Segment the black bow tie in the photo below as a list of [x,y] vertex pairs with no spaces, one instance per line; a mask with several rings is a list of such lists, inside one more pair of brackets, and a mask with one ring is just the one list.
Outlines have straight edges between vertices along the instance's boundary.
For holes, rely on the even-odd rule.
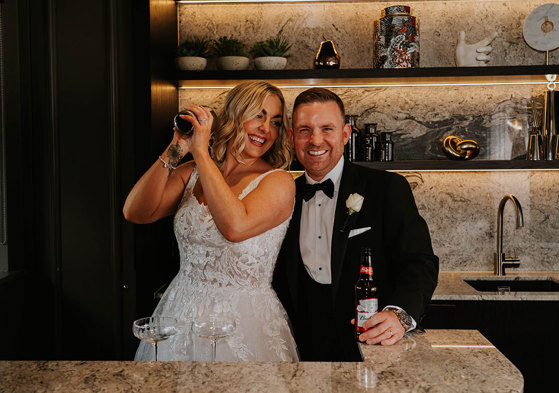
[[331,179],[328,179],[321,183],[310,184],[306,184],[302,186],[301,195],[305,201],[309,201],[315,195],[316,191],[321,190],[331,199],[334,194],[334,185]]

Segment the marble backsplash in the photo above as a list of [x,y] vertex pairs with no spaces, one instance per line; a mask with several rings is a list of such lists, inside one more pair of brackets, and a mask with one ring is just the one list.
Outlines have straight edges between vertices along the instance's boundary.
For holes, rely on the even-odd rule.
[[503,249],[507,256],[518,255],[521,263],[519,270],[532,271],[559,271],[559,171],[515,171],[509,172],[499,171],[497,172],[428,172],[402,173],[410,182],[420,212],[429,225],[435,253],[440,257],[440,270],[481,271],[493,270],[496,248],[497,214],[499,202],[507,192],[517,196],[522,206],[524,222],[524,227],[516,229],[515,213],[514,208],[510,202],[504,208],[504,224]]
[[[381,2],[377,1],[357,2],[350,1],[298,3],[291,2],[218,4],[182,4],[178,6],[179,28],[179,42],[188,36],[201,36],[213,39],[231,35],[245,42],[248,49],[254,42],[281,34],[293,44],[288,62],[287,69],[303,69],[312,68],[312,62],[320,42],[325,39],[333,40],[341,57],[341,68],[372,68],[372,49],[373,21],[380,17],[382,9],[390,5],[403,4],[411,6],[412,15],[418,17],[420,28],[420,67],[454,67],[454,55],[459,31],[465,31],[467,43],[475,43],[497,31],[498,37],[493,41],[490,65],[532,65],[545,63],[545,55],[528,47],[521,36],[525,18],[537,7],[550,2],[546,0],[475,1],[463,0],[459,1],[409,1]],[[556,51],[550,53],[550,64],[559,64],[559,55]],[[207,68],[215,70],[215,62],[211,58]]]
[[[377,123],[379,131],[391,132],[395,147],[394,154],[396,160],[432,159],[447,159],[441,150],[442,140],[449,135],[455,135],[463,139],[474,139],[481,145],[479,159],[511,159],[525,156],[530,122],[532,118],[531,106],[534,101],[541,112],[544,88],[524,85],[509,86],[403,87],[377,88],[331,88],[345,101],[346,113],[358,115],[358,125],[361,129],[366,123]],[[192,103],[220,107],[228,90],[180,89],[179,97],[180,109]],[[297,94],[304,90],[299,88],[284,88],[283,90],[288,107],[288,116],[291,117],[291,106]]]

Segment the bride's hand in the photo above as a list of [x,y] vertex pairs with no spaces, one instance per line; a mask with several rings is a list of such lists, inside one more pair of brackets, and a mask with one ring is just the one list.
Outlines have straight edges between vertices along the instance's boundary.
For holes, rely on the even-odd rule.
[[185,108],[194,113],[196,116],[184,115],[182,117],[193,125],[193,134],[189,137],[185,137],[185,141],[188,149],[194,156],[198,153],[202,152],[207,153],[211,137],[211,133],[213,121],[214,120],[209,108],[201,106],[192,106]]

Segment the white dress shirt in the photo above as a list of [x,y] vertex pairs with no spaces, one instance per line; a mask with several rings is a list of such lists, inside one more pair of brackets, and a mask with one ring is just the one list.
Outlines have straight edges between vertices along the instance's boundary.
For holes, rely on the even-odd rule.
[[[317,191],[313,198],[308,201],[302,201],[299,242],[302,259],[307,272],[316,282],[323,284],[332,284],[331,269],[331,250],[333,227],[337,200],[340,186],[344,163],[344,157],[342,156],[336,165],[320,182],[324,182],[328,179],[332,180],[334,187],[334,194],[331,199],[321,190]],[[305,170],[306,183],[310,184],[320,183],[311,178]],[[412,318],[413,325],[410,331],[416,328],[416,321]],[[386,306],[383,310],[391,307],[401,309],[399,306]]]
[[[314,197],[307,201],[303,200],[302,204],[299,241],[302,259],[307,271],[312,278],[319,283],[324,284],[331,284],[332,280],[331,275],[331,250],[333,227],[337,200],[342,176],[344,161],[343,155],[336,165],[321,181],[332,180],[334,187],[334,194],[331,199],[321,190],[317,191]],[[310,184],[320,183],[312,179],[305,171],[306,182]]]

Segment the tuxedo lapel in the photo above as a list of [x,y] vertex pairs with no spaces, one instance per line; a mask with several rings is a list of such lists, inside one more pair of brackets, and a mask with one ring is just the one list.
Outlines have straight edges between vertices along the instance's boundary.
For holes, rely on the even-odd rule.
[[350,194],[357,193],[363,196],[366,184],[366,179],[359,179],[357,171],[353,164],[345,161],[339,190],[336,205],[336,209],[333,228],[331,250],[332,293],[333,299],[335,299],[340,282],[341,273],[344,262],[349,233],[356,220],[359,213],[355,213],[349,217],[349,224],[343,229],[345,221],[348,219],[347,209],[345,203]]
[[306,182],[304,175],[296,179],[296,193],[294,209],[288,230],[286,235],[287,239],[288,253],[286,263],[289,290],[295,307],[298,303],[298,291],[299,275],[298,277],[299,268],[298,264],[299,262],[300,248],[299,241],[302,201],[301,190]]

